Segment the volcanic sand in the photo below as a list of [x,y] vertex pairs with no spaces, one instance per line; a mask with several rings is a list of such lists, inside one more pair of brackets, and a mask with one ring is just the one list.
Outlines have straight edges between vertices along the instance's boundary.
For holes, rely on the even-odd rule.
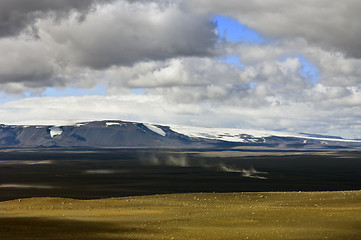
[[117,198],[94,200],[80,200],[60,198],[31,198],[0,202],[0,239],[5,240],[78,239],[76,240],[95,239],[99,240],[108,239],[198,239],[202,240],[215,239],[292,239],[296,240],[309,239],[361,239],[361,191],[349,191],[345,192],[292,192],[262,193],[211,193],[159,195]]

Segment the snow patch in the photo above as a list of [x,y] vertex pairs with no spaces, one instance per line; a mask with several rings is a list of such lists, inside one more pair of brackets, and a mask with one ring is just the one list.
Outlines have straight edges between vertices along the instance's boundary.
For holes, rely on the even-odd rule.
[[119,125],[119,126],[122,125],[118,122],[106,122],[106,127],[110,126]]
[[164,137],[165,135],[166,137],[166,133],[160,128],[154,125],[145,123],[143,125],[145,126],[150,130]]
[[[219,140],[234,142],[256,142],[257,138],[262,139],[263,142],[266,142],[264,138],[272,136],[285,137],[293,137],[305,139],[323,140],[325,145],[328,143],[325,141],[335,142],[359,142],[361,141],[346,139],[325,138],[317,137],[305,136],[301,134],[262,130],[243,129],[231,128],[212,128],[198,127],[188,126],[174,125],[170,125],[171,130],[190,137],[197,138],[205,138]],[[244,138],[240,135],[246,134],[251,136],[251,138]]]
[[[173,125],[169,127],[174,131],[194,138],[203,138],[219,140],[231,142],[255,142],[258,140],[251,137],[255,137],[257,138],[265,136],[270,136],[273,134],[262,134],[261,132],[257,131],[248,130],[248,131],[241,129],[218,128],[207,128],[199,127],[183,126]],[[245,134],[249,135],[249,137],[245,138],[240,135]]]
[[63,131],[60,127],[51,127],[50,130],[50,134],[51,138],[52,138],[58,135],[61,135]]

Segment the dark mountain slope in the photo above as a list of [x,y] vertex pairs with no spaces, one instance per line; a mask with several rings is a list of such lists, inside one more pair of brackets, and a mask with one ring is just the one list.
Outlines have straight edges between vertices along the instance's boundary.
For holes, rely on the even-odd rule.
[[[69,126],[31,126],[9,125],[0,125],[0,148],[47,148],[51,147],[70,148],[74,147],[97,148],[147,147],[152,148],[211,148],[215,147],[226,148],[237,146],[249,146],[284,147],[301,148],[307,146],[320,145],[329,147],[338,146],[361,146],[360,142],[333,138],[321,138],[318,134],[316,139],[309,136],[302,137],[288,136],[272,136],[256,137],[246,133],[236,131],[236,135],[225,132],[214,133],[212,129],[213,135],[201,132],[197,135],[178,133],[168,126],[156,125],[143,123],[119,121],[95,121],[81,123]],[[227,140],[222,139],[227,136]]]

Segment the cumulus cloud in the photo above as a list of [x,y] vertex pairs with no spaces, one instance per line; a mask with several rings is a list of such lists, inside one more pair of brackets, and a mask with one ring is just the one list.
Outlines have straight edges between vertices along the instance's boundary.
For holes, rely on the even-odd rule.
[[188,9],[201,13],[210,13],[216,15],[224,15],[232,17],[242,23],[259,32],[265,37],[273,39],[302,38],[306,39],[308,42],[317,44],[331,50],[338,50],[347,54],[347,56],[361,58],[361,42],[357,40],[361,38],[361,29],[360,27],[361,17],[358,10],[361,6],[360,2],[356,0],[334,1],[321,0],[317,1],[308,0],[298,1],[279,0],[265,1],[251,0],[253,1],[239,1],[235,0],[227,1],[222,1],[212,0],[208,1],[202,0],[185,0]]
[[214,31],[214,24],[208,19],[185,12],[175,3],[161,4],[154,2],[137,2],[131,3],[120,1],[113,4],[99,7],[82,22],[76,22],[76,16],[55,26],[47,20],[39,22],[38,26],[58,44],[64,46],[65,53],[63,57],[68,61],[77,65],[99,69],[106,68],[115,65],[131,65],[139,61],[156,60],[163,60],[171,57],[184,56],[202,56],[211,55],[216,39]]
[[36,20],[50,15],[54,16],[58,18],[64,17],[68,15],[70,11],[76,11],[80,13],[84,14],[94,7],[95,4],[105,2],[110,2],[112,1],[100,0],[90,0],[86,1],[78,0],[59,0],[55,1],[37,0],[2,0],[0,3],[0,37],[15,35],[19,34],[22,31],[33,24]]
[[214,58],[200,58],[193,57],[191,58],[174,58],[164,61],[142,62],[130,67],[117,67],[111,68],[108,72],[114,81],[113,83],[133,88],[140,87],[152,88],[161,87],[186,86],[203,86],[220,83],[225,84],[240,81],[239,77],[241,73],[241,71],[238,67],[224,63]]
[[[246,67],[244,74],[255,79],[255,74],[260,79],[275,78],[275,74],[278,75],[276,69],[278,68],[275,63],[285,61],[285,59],[294,59],[295,64],[298,62],[297,68],[303,68],[299,64],[303,65],[299,58],[301,56],[307,59],[319,69],[319,82],[327,86],[355,86],[361,83],[361,73],[360,69],[361,59],[349,57],[344,53],[337,51],[328,51],[318,46],[310,44],[306,41],[301,39],[293,39],[274,42],[267,44],[254,45],[234,44],[229,44],[226,46],[224,51],[228,54],[238,55]],[[297,71],[289,71],[290,75],[300,77]]]
[[2,54],[0,60],[0,83],[18,83],[24,81],[27,83],[23,86],[35,87],[39,86],[42,87],[47,85],[46,82],[50,80],[54,73],[54,59],[48,55],[49,51],[40,41],[28,41],[25,39],[18,39],[14,40],[12,39],[4,38],[0,40],[0,50]]
[[[4,29],[0,43],[0,50],[2,54],[0,61],[0,81],[8,93],[19,92],[26,88],[30,89],[65,86],[71,83],[76,86],[80,78],[84,79],[85,72],[101,70],[114,66],[130,66],[139,62],[170,59],[185,56],[210,56],[214,54],[214,45],[216,41],[215,26],[209,18],[184,11],[177,2],[159,1],[49,1],[19,1],[1,1],[0,8],[4,13],[2,24]],[[36,36],[21,30],[30,25],[36,30]],[[87,14],[84,19],[80,19],[85,10]],[[67,14],[59,20],[58,16],[62,13]],[[19,35],[11,36],[10,32],[16,33]],[[101,2],[108,2],[108,4],[95,4]],[[10,30],[12,25],[15,30]]]

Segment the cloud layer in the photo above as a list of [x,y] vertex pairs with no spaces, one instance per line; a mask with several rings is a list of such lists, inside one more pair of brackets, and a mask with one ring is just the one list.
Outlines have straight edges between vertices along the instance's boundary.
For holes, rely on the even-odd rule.
[[[0,86],[3,94],[16,96],[32,94],[38,97],[20,99],[0,105],[0,122],[48,122],[102,119],[118,119],[205,126],[255,128],[300,132],[327,133],[360,139],[361,85],[361,16],[357,11],[361,6],[361,2],[349,0],[339,2],[319,1],[297,1],[275,0],[264,2],[256,0],[248,1],[179,0],[127,1],[123,0],[103,1],[81,1],[4,0],[0,4]],[[211,20],[218,15],[230,17],[256,31],[264,38],[264,42],[230,42],[218,39],[217,25]],[[101,85],[106,89],[106,96],[53,97],[49,96],[41,97],[45,89],[90,88]],[[241,65],[231,64],[225,60],[230,56],[240,59]],[[311,65],[316,71],[317,77],[308,72]],[[19,120],[19,114],[26,117]]]
[[[0,82],[5,84],[4,88],[8,93],[20,92],[28,88],[55,87],[60,87],[74,81],[74,74],[83,79],[83,73],[89,70],[100,70],[115,66],[129,66],[142,61],[163,60],[170,58],[184,56],[209,56],[213,55],[216,38],[214,23],[207,18],[182,11],[178,3],[156,2],[140,2],[116,1],[111,4],[93,5],[90,12],[90,5],[76,4],[66,4],[70,1],[60,1],[53,4],[44,4],[48,1],[34,1],[39,4],[22,6],[17,10],[24,18],[20,22],[27,22],[19,25],[17,18],[12,22],[4,22],[4,33],[5,37],[0,38],[0,50],[2,54],[0,61]],[[25,26],[35,28],[36,36],[23,31]],[[89,10],[84,19],[80,20],[83,8]],[[19,33],[15,36],[6,36],[5,32]],[[64,10],[69,10],[65,16],[58,20],[56,15],[65,15]],[[26,14],[31,14],[32,20],[26,20]],[[15,1],[7,7],[15,7],[15,3],[20,1]],[[33,18],[33,13],[39,12],[39,16]],[[11,25],[17,30],[11,31]],[[43,12],[49,13],[42,16]]]
[[357,58],[361,58],[361,42],[357,40],[361,38],[360,17],[359,11],[361,4],[358,0],[332,1],[323,0],[315,1],[310,0],[296,1],[280,0],[262,1],[258,0],[246,1],[242,1],[232,0],[228,1],[206,0],[185,0],[186,4],[189,10],[199,13],[211,13],[215,15],[224,15],[235,18],[240,22],[259,32],[265,37],[273,39],[280,39],[301,38],[306,39],[309,43],[316,44],[331,50],[336,50],[344,52],[348,56]]

